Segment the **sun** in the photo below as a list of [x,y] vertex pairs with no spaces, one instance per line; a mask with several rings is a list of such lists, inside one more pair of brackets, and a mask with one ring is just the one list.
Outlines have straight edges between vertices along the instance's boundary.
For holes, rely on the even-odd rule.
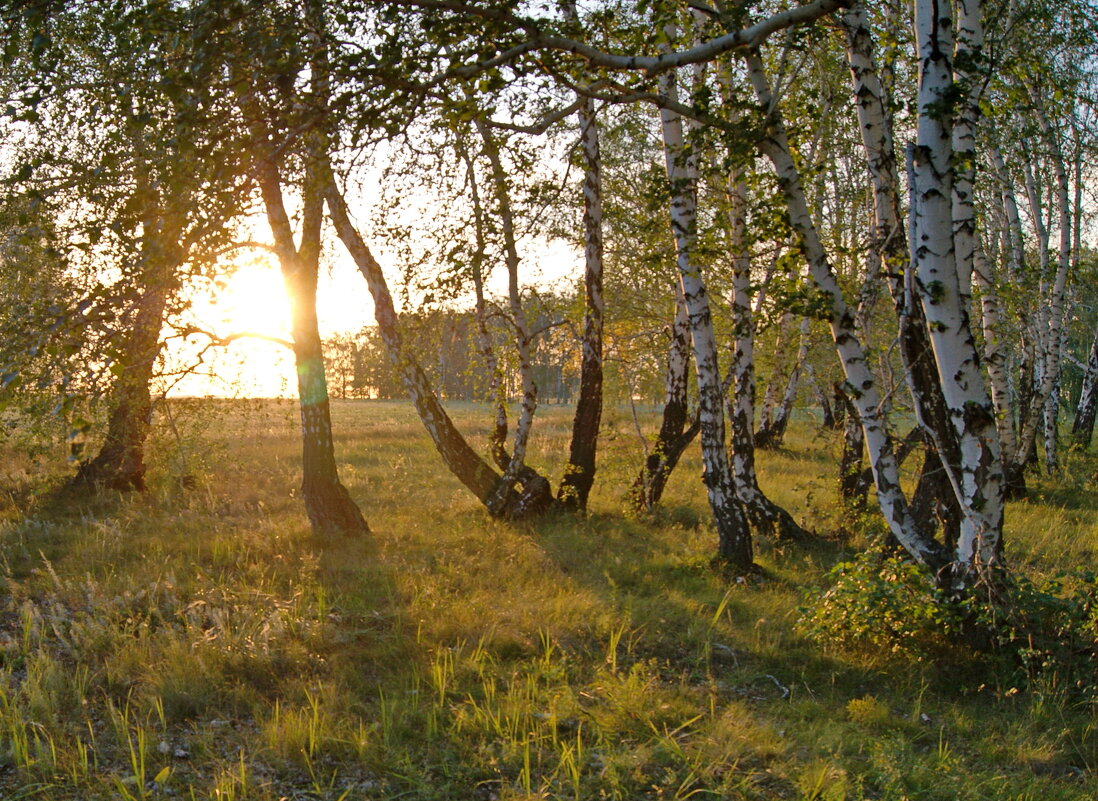
[[[290,397],[295,393],[293,355],[288,345],[292,340],[289,306],[278,265],[263,255],[241,261],[224,281],[191,293],[183,327],[200,332],[183,337],[168,335],[164,352],[164,389],[172,396],[263,397]],[[208,347],[213,340],[228,341],[228,346]]]
[[291,323],[289,305],[280,272],[277,267],[262,259],[256,259],[239,266],[228,280],[224,288],[214,294],[212,306],[220,317],[226,334],[249,333],[289,340],[291,336]]
[[[240,258],[224,281],[191,293],[186,318],[188,324],[203,332],[184,340],[169,336],[165,350],[166,373],[170,375],[186,367],[212,338],[232,340],[228,347],[207,349],[203,368],[170,384],[169,395],[273,397],[294,397],[297,388],[292,350],[287,345],[292,342],[291,313],[276,256],[265,252],[254,252]],[[353,333],[372,323],[373,306],[366,284],[348,260],[335,259],[321,270],[318,285],[317,307],[321,338]]]

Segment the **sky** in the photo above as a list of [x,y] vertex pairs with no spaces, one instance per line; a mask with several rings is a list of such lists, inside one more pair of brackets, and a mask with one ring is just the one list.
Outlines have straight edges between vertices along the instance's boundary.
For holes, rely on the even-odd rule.
[[[194,294],[190,315],[198,327],[222,338],[243,332],[290,341],[290,314],[276,256],[263,250],[249,250],[238,257],[235,272],[223,288]],[[238,339],[228,347],[209,352],[204,368],[178,381],[168,392],[169,396],[272,397],[296,397],[293,356],[288,347],[256,337]],[[375,324],[373,303],[364,279],[336,241],[321,268],[317,301],[322,339],[352,333]],[[562,242],[528,242],[522,270],[525,284],[545,287],[558,285],[582,270],[582,253]],[[198,336],[189,347],[174,338],[167,341],[166,354],[169,373],[192,361],[200,345],[209,340]],[[400,297],[400,273],[391,254],[381,251],[374,252],[383,265],[395,299]],[[488,293],[502,297],[506,290],[504,270],[496,270],[488,283]]]

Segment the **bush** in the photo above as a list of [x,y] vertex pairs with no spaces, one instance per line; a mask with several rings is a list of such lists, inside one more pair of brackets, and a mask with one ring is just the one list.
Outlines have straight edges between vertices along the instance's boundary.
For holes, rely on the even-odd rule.
[[964,646],[963,658],[972,659],[974,650],[983,654],[1003,682],[1021,688],[1040,683],[1074,691],[1090,699],[1098,699],[1098,578],[1091,572],[1064,573],[1038,584],[1025,576],[1011,576],[993,593],[974,593],[958,602],[936,587],[929,573],[910,561],[871,550],[851,561],[836,565],[828,575],[828,588],[811,594],[798,622],[799,631],[826,647],[873,654],[886,653],[900,659],[920,660],[932,655],[942,658],[958,646]]
[[850,651],[893,654],[898,656],[918,659],[946,644],[958,625],[957,611],[936,587],[928,574],[913,562],[876,551],[867,551],[852,561],[838,564],[827,575],[827,589],[811,594],[798,622],[798,630],[826,647]]

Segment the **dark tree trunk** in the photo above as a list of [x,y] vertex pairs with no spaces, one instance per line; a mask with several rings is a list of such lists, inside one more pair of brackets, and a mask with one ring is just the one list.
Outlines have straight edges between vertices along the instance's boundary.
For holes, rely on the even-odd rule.
[[864,434],[857,413],[846,393],[837,388],[836,398],[841,398],[844,409],[843,443],[840,461],[839,480],[840,496],[850,511],[860,514],[867,508],[868,491],[871,484],[871,473],[867,476],[867,471],[863,470]]
[[602,358],[603,308],[602,285],[603,251],[601,216],[601,185],[599,143],[593,103],[588,99],[580,110],[581,135],[585,169],[584,194],[585,262],[585,301],[586,307],[579,396],[575,412],[569,458],[558,491],[558,500],[566,509],[585,510],[596,471],[596,450],[601,417],[603,373]]
[[126,338],[116,363],[116,376],[111,395],[111,407],[106,438],[96,458],[82,464],[73,481],[75,485],[126,491],[145,489],[144,447],[151,425],[152,406],[150,385],[156,360],[161,350],[160,336],[174,268],[153,271],[141,296],[132,329]]
[[667,482],[681,455],[700,430],[700,423],[696,420],[687,430],[687,379],[690,361],[690,344],[689,321],[681,299],[676,304],[676,314],[671,329],[671,339],[665,377],[665,401],[660,429],[655,442],[632,488],[633,505],[637,511],[651,513],[659,502]]
[[72,484],[86,487],[141,491],[145,489],[144,449],[151,425],[152,406],[150,385],[155,365],[162,346],[160,337],[169,298],[176,285],[178,269],[184,258],[181,242],[181,219],[177,216],[166,212],[163,198],[152,186],[145,171],[139,168],[133,200],[142,208],[141,265],[141,294],[137,304],[132,327],[125,336],[114,366],[116,377],[112,390],[107,436],[97,456],[81,466]]
[[259,169],[259,182],[278,255],[290,305],[302,430],[303,472],[302,489],[307,514],[314,530],[322,536],[368,534],[369,528],[361,512],[339,479],[336,465],[323,353],[317,318],[316,301],[324,199],[313,167],[306,176],[303,201],[301,244],[295,246],[292,226],[284,205],[280,174],[271,158],[264,158]]
[[919,526],[931,536],[935,535],[940,527],[946,548],[953,552],[956,546],[961,522],[961,510],[942,461],[932,442],[927,442],[924,447],[924,459],[918,482],[912,496],[910,507],[911,513]]

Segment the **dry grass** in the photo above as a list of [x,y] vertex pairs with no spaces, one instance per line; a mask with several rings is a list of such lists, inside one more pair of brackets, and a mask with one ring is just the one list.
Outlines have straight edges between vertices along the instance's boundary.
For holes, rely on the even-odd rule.
[[[6,799],[478,799],[561,798],[1078,799],[1094,795],[1098,753],[1092,714],[1061,687],[1021,693],[950,665],[883,663],[820,650],[793,631],[798,606],[831,565],[865,544],[835,539],[833,442],[805,425],[794,427],[784,450],[760,455],[764,487],[822,536],[805,545],[758,544],[766,579],[730,586],[707,566],[715,544],[700,487],[697,451],[683,459],[656,520],[624,516],[622,494],[640,460],[640,446],[624,411],[608,416],[592,514],[515,527],[490,520],[440,463],[406,404],[351,401],[334,406],[341,473],[375,530],[369,540],[321,543],[310,535],[296,492],[299,457],[292,403],[177,403],[175,432],[159,421],[150,493],[92,503],[41,495],[42,482],[66,469],[62,461],[21,464],[0,493],[0,796]],[[1010,560],[1037,572],[1079,566],[1095,548],[1094,509],[1085,481],[1040,481],[1039,500],[1012,506]],[[558,476],[569,433],[566,409],[548,408],[533,446],[533,461]],[[488,415],[461,405],[455,416],[483,444]],[[1075,456],[1068,475],[1092,475],[1093,462]]]

